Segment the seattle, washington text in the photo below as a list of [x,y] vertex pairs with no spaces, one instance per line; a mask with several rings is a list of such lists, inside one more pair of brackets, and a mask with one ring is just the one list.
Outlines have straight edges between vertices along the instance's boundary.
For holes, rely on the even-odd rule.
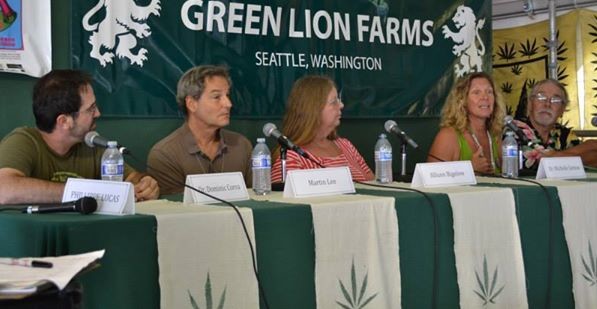
[[272,67],[292,67],[309,69],[309,68],[332,69],[345,69],[358,70],[381,71],[383,67],[381,58],[377,57],[349,56],[328,54],[330,55],[316,54],[294,53],[282,53],[259,51],[255,53],[255,63],[257,66]]

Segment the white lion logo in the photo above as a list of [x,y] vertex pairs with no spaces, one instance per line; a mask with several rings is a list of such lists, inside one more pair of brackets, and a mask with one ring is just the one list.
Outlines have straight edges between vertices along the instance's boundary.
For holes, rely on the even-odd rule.
[[[143,48],[139,49],[138,53],[134,54],[131,50],[137,46],[137,41],[136,37],[141,38],[148,37],[151,33],[150,28],[145,22],[151,14],[158,16],[160,15],[160,0],[152,0],[148,6],[143,7],[137,6],[133,0],[100,0],[97,4],[85,14],[82,21],[83,27],[86,31],[94,31],[89,38],[92,49],[90,53],[91,57],[97,59],[104,68],[108,63],[112,63],[114,55],[113,51],[116,46],[115,53],[120,58],[126,57],[130,60],[131,64],[136,64],[142,67],[146,57],[147,50]],[[105,7],[105,19],[97,24],[90,25],[89,21],[93,15],[97,13],[103,7]],[[116,44],[116,38],[118,38],[118,47]],[[102,48],[107,49],[103,54]]]
[[[451,38],[455,44],[452,50],[453,54],[460,57],[460,64],[455,64],[455,72],[457,77],[461,77],[465,74],[472,71],[482,72],[482,57],[485,53],[485,47],[479,35],[479,29],[483,28],[486,19],[480,19],[477,23],[473,10],[465,6],[462,5],[458,6],[455,14],[452,19],[459,32],[452,32],[446,24],[441,28],[445,38]],[[476,42],[479,42],[480,47],[478,50]]]

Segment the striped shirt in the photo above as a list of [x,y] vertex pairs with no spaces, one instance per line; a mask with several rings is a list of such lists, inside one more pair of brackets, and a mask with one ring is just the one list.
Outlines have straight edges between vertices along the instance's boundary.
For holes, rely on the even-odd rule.
[[[321,157],[313,155],[310,151],[305,150],[311,158],[318,162],[325,167],[336,167],[349,166],[353,181],[365,181],[373,178],[371,169],[367,165],[365,161],[361,155],[351,142],[344,138],[338,138],[333,141],[341,151],[341,154],[335,157]],[[321,168],[317,164],[301,156],[293,151],[288,151],[286,163],[287,171],[299,169],[310,169]],[[281,162],[278,156],[272,167],[272,183],[281,182]]]

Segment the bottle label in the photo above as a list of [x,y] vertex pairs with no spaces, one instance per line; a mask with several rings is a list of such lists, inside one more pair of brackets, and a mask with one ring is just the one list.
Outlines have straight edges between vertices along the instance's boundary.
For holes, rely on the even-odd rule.
[[101,174],[104,175],[123,175],[124,173],[124,165],[122,164],[102,164],[102,169]]
[[502,155],[506,157],[518,157],[518,150],[516,146],[508,146],[503,149]]
[[252,167],[258,169],[271,168],[271,160],[270,156],[266,155],[260,155],[252,158]]
[[390,151],[375,151],[375,160],[378,161],[391,161],[392,159],[392,152]]

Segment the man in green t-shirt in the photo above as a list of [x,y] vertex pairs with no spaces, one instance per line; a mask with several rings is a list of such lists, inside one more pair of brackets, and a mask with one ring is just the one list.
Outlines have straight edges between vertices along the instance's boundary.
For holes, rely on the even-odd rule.
[[[0,143],[0,204],[35,203],[48,203],[61,201],[66,180],[70,177],[97,179],[101,177],[100,168],[103,149],[87,147],[83,142],[86,134],[95,129],[95,122],[100,114],[91,84],[92,80],[88,74],[75,70],[54,70],[38,80],[33,90],[33,110],[37,128],[20,127],[8,134]],[[138,172],[126,164],[125,169],[125,180],[134,184],[135,196],[137,200],[156,199],[159,194],[158,184],[152,177]]]

